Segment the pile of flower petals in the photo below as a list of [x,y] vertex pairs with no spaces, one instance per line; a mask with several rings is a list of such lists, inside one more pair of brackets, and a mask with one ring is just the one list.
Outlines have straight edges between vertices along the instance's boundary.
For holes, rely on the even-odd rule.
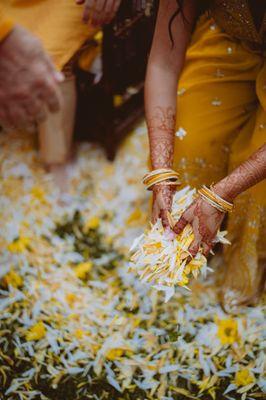
[[[71,192],[58,204],[58,191],[40,165],[34,145],[34,137],[0,135],[1,190],[0,205],[2,227],[0,234],[0,398],[6,400],[56,399],[73,400],[91,399],[100,400],[144,400],[214,399],[223,398],[230,400],[263,398],[266,386],[263,374],[265,367],[265,343],[263,336],[265,321],[265,307],[261,305],[241,310],[240,314],[230,317],[222,311],[217,301],[211,273],[204,282],[195,281],[192,292],[178,288],[173,298],[165,304],[161,294],[140,282],[135,273],[128,273],[127,262],[128,249],[135,238],[142,233],[147,221],[148,199],[140,180],[146,170],[147,128],[139,126],[123,145],[114,163],[108,163],[101,148],[85,144],[78,147],[77,160],[71,171],[72,181]],[[108,252],[97,258],[93,256],[94,248],[87,254],[82,251],[83,239],[92,238],[96,230],[103,233],[98,245],[112,244]],[[79,230],[72,222],[77,211],[84,222],[84,231]],[[71,231],[61,238],[57,226],[72,223]],[[110,269],[109,265],[118,253],[117,265]],[[78,249],[73,234],[81,241]]]

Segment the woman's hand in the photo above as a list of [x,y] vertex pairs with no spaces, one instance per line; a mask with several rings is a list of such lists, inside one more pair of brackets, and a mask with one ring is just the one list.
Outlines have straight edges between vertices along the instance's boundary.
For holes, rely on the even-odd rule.
[[120,5],[121,0],[76,0],[76,4],[80,5],[84,4],[83,20],[86,24],[90,21],[92,25],[96,27],[99,26],[110,23],[114,17]]
[[153,199],[152,218],[152,222],[155,223],[159,217],[160,218],[161,218],[163,226],[165,227],[169,227],[170,226],[170,222],[168,218],[168,214],[171,210],[173,197],[174,193],[175,193],[176,187],[169,185],[156,185],[153,189]]
[[[215,208],[203,199],[199,197],[183,214],[173,229],[175,233],[180,234],[188,223],[192,226],[194,232],[195,238],[189,249],[192,257],[195,257],[201,246],[206,257],[215,244],[216,234],[222,223],[225,214]],[[214,192],[226,201],[233,202],[236,197],[243,192],[258,183],[266,179],[266,144],[264,144],[245,161],[235,169],[227,176],[213,186]]]
[[191,257],[195,257],[201,246],[203,255],[207,256],[215,244],[216,242],[216,236],[219,229],[224,218],[225,214],[218,210],[201,198],[200,197],[192,203],[182,215],[178,222],[176,224],[173,229],[175,233],[180,234],[188,223],[192,226],[194,234],[194,240],[190,246],[189,250]]

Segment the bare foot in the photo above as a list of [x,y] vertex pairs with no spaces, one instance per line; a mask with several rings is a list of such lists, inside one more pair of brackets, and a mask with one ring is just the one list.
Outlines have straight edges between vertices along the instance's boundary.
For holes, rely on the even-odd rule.
[[66,164],[52,164],[46,167],[47,172],[51,173],[53,180],[54,183],[59,190],[61,194],[67,193],[69,191],[71,179],[70,174],[70,170],[69,172],[70,165]]

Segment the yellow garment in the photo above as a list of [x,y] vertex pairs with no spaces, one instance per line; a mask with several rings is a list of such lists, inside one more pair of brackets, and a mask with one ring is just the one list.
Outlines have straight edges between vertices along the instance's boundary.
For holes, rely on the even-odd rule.
[[[218,27],[211,18],[204,15],[199,20],[189,48],[183,73],[179,82],[177,108],[177,130],[182,140],[176,137],[174,167],[180,171],[184,182],[196,187],[215,182],[226,176],[228,172],[245,160],[266,141],[266,62],[262,56],[251,52],[239,41],[235,41]],[[262,276],[262,264],[266,262],[266,185],[264,181],[238,197],[235,203],[235,210],[228,218],[228,236],[232,243],[225,251],[225,260],[226,268],[223,280],[223,300],[229,303],[234,297],[240,302],[248,302],[257,295]]]
[[6,17],[2,5],[0,5],[0,41],[4,39],[10,32],[13,28],[14,24],[12,20],[7,18]]
[[86,40],[91,38],[95,35],[96,30],[82,22],[83,6],[76,5],[74,0],[3,0],[2,3],[6,13],[12,20],[26,28],[36,35],[42,42],[45,48],[52,58],[57,68],[61,70],[66,63],[67,63]]

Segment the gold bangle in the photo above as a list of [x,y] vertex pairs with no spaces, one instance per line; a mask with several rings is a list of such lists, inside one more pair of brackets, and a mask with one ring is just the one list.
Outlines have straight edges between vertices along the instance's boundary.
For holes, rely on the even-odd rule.
[[148,183],[150,179],[154,177],[162,174],[171,173],[176,174],[178,177],[178,173],[173,170],[169,168],[160,168],[162,169],[157,169],[150,172],[144,175],[143,179],[142,180],[143,184],[144,184]]
[[142,180],[143,184],[145,184],[147,189],[147,190],[151,190],[153,187],[155,185],[163,182],[167,182],[168,185],[176,185],[180,184],[179,179],[179,174],[175,171],[169,168],[160,168],[162,169],[157,169],[152,171],[144,176]]
[[231,203],[227,201],[217,194],[215,192],[212,188],[209,188],[205,186],[203,186],[203,192],[213,200],[213,201],[218,203],[222,208],[226,210],[226,212],[232,212],[234,207],[235,206]]
[[174,179],[178,179],[178,174],[171,173],[167,173],[165,174],[158,174],[158,175],[153,177],[146,181],[146,185],[150,185],[149,184],[157,182],[157,180],[161,180],[161,179],[165,180]]
[[223,212],[231,212],[233,208],[233,205],[229,206],[222,201],[218,198],[207,191],[203,189],[202,188],[199,192],[201,196],[205,198],[205,200],[208,199],[213,203],[217,205],[216,209],[217,208],[219,207]]
[[207,187],[204,185],[198,192],[201,197],[210,204],[214,207],[220,211],[225,213],[228,212],[232,212],[234,207],[235,206],[231,203],[227,201],[222,198],[211,189]]
[[171,178],[173,179],[170,181],[163,178],[156,180],[156,182],[153,182],[146,186],[147,191],[148,190],[151,190],[155,185],[162,184],[175,186],[180,185],[180,183],[179,179],[175,178]]
[[204,194],[199,191],[199,194],[201,198],[207,202],[212,206],[218,210],[223,213],[227,212],[215,202],[208,197],[204,195]]

